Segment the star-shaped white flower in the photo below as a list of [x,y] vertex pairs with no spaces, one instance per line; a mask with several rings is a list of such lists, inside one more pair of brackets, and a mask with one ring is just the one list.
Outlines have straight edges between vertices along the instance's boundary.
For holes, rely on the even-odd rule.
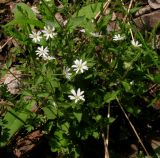
[[40,13],[37,7],[36,6],[32,6],[31,8],[34,13],[35,14],[39,14]]
[[49,56],[49,55],[45,57],[42,58],[45,60],[50,60],[48,61],[56,59],[54,56]]
[[73,71],[76,71],[77,74],[79,71],[82,73],[85,71],[83,70],[88,70],[88,68],[86,64],[87,64],[86,60],[84,63],[82,60],[83,59],[77,60],[77,58],[74,62],[75,65],[72,65]]
[[42,38],[41,33],[40,31],[35,32],[37,31],[32,31],[31,35],[30,33],[29,36],[32,40],[32,41],[36,43],[39,42],[40,42],[41,38]]
[[49,52],[48,47],[44,48],[43,47],[43,46],[39,47],[38,47],[36,51],[37,52],[36,55],[40,56],[38,57],[47,58],[49,56],[48,53]]
[[80,100],[85,101],[83,93],[85,92],[83,91],[81,91],[79,87],[77,91],[77,93],[73,88],[71,91],[72,95],[67,96],[72,100],[75,100],[75,104],[76,103]]
[[67,79],[70,79],[72,74],[73,73],[68,72],[70,71],[70,68],[65,68],[65,66],[63,69],[63,73]]
[[44,30],[41,31],[43,32],[45,37],[46,37],[46,40],[50,39],[48,38],[53,38],[58,34],[56,33],[55,32],[55,28],[50,26],[46,26],[45,25]]
[[132,40],[131,43],[134,47],[141,47],[143,45],[138,43],[140,42],[134,40]]
[[91,32],[90,34],[94,37],[102,37],[102,35],[98,32]]
[[118,41],[126,39],[125,38],[125,36],[123,35],[118,34],[113,36],[113,41]]
[[79,31],[83,33],[87,32],[84,30],[86,29],[80,29]]

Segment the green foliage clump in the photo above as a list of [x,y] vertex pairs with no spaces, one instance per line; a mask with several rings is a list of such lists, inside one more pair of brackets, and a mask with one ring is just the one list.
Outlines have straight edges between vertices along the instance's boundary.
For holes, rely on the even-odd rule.
[[[149,91],[150,85],[157,85],[160,81],[159,73],[160,62],[159,57],[146,37],[130,24],[116,20],[115,21],[119,28],[118,30],[109,31],[107,28],[112,18],[112,11],[107,15],[100,14],[101,18],[97,21],[94,17],[103,9],[103,2],[88,3],[87,5],[81,3],[81,7],[77,7],[66,1],[62,1],[63,7],[59,8],[54,4],[48,3],[43,0],[38,7],[40,13],[36,13],[24,3],[18,3],[16,7],[13,11],[14,15],[14,19],[3,27],[6,33],[15,38],[19,44],[18,51],[14,51],[20,63],[21,64],[15,66],[24,74],[21,85],[21,91],[17,98],[13,99],[14,106],[7,111],[3,117],[2,127],[3,138],[0,142],[1,146],[6,145],[17,132],[23,127],[30,132],[35,129],[40,128],[49,138],[50,145],[52,151],[62,153],[71,157],[79,157],[80,151],[79,143],[91,136],[97,139],[101,139],[102,133],[107,133],[108,127],[119,117],[116,112],[120,105],[131,115],[137,118],[143,113],[143,106],[140,102],[145,102],[146,106],[152,106],[159,99],[159,95],[155,95],[153,99],[148,100],[145,95]],[[64,15],[67,20],[60,21],[53,16],[58,11]],[[10,69],[11,63],[3,69]],[[124,11],[122,4],[119,10]]]

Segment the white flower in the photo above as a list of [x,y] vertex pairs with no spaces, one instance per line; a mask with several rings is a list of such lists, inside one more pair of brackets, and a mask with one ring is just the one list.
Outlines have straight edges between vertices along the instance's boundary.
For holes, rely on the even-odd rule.
[[42,37],[41,36],[41,32],[40,31],[34,32],[36,31],[32,31],[32,34],[29,34],[29,36],[32,40],[33,41],[36,43],[36,42],[40,42],[40,41]]
[[138,43],[140,42],[134,40],[132,40],[131,43],[134,47],[141,47],[143,45]]
[[57,35],[58,34],[54,32],[55,30],[55,28],[50,26],[46,26],[45,25],[44,30],[41,31],[43,32],[45,37],[46,37],[46,41],[47,40],[50,38],[55,38],[53,37]]
[[102,37],[102,35],[98,32],[93,32],[95,33],[91,32],[90,34],[94,37]]
[[83,93],[85,92],[83,91],[81,91],[79,87],[77,91],[77,93],[73,88],[71,91],[72,95],[67,96],[72,100],[75,100],[75,104],[76,103],[80,100],[85,101]]
[[72,74],[73,73],[69,73],[70,69],[71,68],[65,68],[64,66],[63,71],[63,73],[67,79],[70,79]]
[[86,60],[85,62],[82,62],[82,59],[78,60],[77,59],[74,61],[75,65],[72,65],[73,71],[76,71],[77,74],[80,70],[82,74],[84,71],[84,70],[88,70],[88,68],[86,64],[87,64]]
[[129,81],[130,85],[134,85],[134,81],[132,80],[130,83]]
[[53,56],[49,56],[49,55],[42,58],[45,60],[52,60],[57,59]]
[[130,62],[124,62],[124,68],[127,69],[132,69],[132,63]]
[[36,6],[32,6],[31,8],[32,10],[35,14],[39,14],[41,12],[39,12],[37,7]]
[[91,22],[94,23],[94,19],[92,19]]
[[65,27],[68,22],[68,20],[65,20],[63,23],[63,24]]
[[126,39],[125,38],[125,36],[123,34],[122,37],[119,33],[118,35],[114,35],[113,37],[113,41],[118,41]]
[[37,52],[36,55],[40,56],[38,57],[47,58],[48,56],[48,51],[49,53],[48,47],[44,48],[43,47],[43,46],[39,47],[38,47],[36,51]]
[[83,33],[85,33],[85,29],[80,29],[79,31]]

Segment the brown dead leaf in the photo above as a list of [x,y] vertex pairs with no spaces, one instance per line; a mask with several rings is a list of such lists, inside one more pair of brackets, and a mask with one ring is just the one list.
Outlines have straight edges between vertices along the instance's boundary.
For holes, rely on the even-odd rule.
[[15,146],[13,153],[14,151],[14,155],[18,158],[22,157],[25,154],[30,151],[35,147],[36,147],[43,135],[44,135],[42,131],[38,130],[34,131],[23,138],[22,136],[22,138],[18,138],[16,144],[16,148]]
[[12,0],[0,0],[0,4],[2,4],[10,2]]
[[155,27],[159,22],[160,24],[160,10],[155,11],[151,12],[153,13],[145,14],[139,17],[134,19],[134,21],[136,25],[137,26],[141,29],[148,28],[146,29],[150,30]]
[[61,14],[57,12],[55,15],[56,20],[62,25],[63,25],[64,20]]
[[10,69],[10,73],[9,71],[3,78],[0,78],[0,84],[6,84],[7,86],[8,91],[12,94],[18,94],[20,90],[20,82],[22,75],[20,71],[17,71],[14,67]]
[[160,147],[160,138],[156,137],[158,138],[153,138],[151,141],[151,145],[154,150],[155,150]]
[[148,4],[149,4],[151,8],[155,9],[159,9],[160,7],[160,0],[148,0]]
[[136,12],[135,16],[137,17],[145,14],[151,12],[151,7],[148,5],[144,6],[144,7],[139,9],[138,12]]

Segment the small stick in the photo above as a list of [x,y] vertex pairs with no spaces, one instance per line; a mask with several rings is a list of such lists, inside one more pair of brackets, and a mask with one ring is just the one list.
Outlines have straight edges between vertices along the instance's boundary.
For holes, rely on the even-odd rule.
[[[105,156],[105,158],[109,158],[109,153],[108,149],[109,141],[109,124],[107,124],[107,131],[106,138],[104,133],[102,130],[102,137],[104,144],[104,148],[105,152],[104,150]],[[110,116],[110,103],[108,106],[108,112],[107,117],[109,120]]]
[[1,50],[6,46],[9,41],[13,39],[13,37],[10,37],[1,47],[0,45],[0,50]]
[[134,126],[130,120],[124,109],[121,104],[118,98],[116,98],[117,102],[118,102],[119,106],[124,114],[129,123],[135,134],[142,147],[146,153],[148,157],[148,158],[152,158],[147,150],[144,145],[136,130]]
[[[132,6],[134,0],[131,0],[128,8],[127,12],[128,14],[129,13]],[[123,21],[126,21],[126,19],[128,15],[127,13],[124,18],[123,17]],[[124,4],[122,5],[124,6]],[[126,7],[124,7],[124,8],[125,8]]]
[[[130,10],[134,0],[131,0],[128,8],[127,13],[130,13],[129,12]],[[133,32],[131,28],[129,29],[131,36],[132,40],[135,41],[133,34]],[[123,22],[125,22],[127,18],[128,14],[126,14],[124,18],[123,17]],[[123,2],[123,0],[121,0],[122,4],[124,9],[126,10],[125,6]],[[130,22],[127,23],[130,25]]]
[[[106,141],[108,147],[109,144],[109,123],[107,126],[107,138]],[[108,106],[108,112],[107,117],[109,120],[110,116],[110,103]]]
[[[107,9],[111,1],[112,0],[108,0],[104,3],[103,8],[103,12]],[[99,11],[96,15],[94,19],[97,21],[99,21],[101,17],[101,15],[100,17],[101,11]]]
[[105,138],[105,136],[103,132],[102,131],[102,136],[104,144],[105,152],[105,158],[109,158],[108,143],[107,145],[108,140],[109,139]]
[[129,29],[131,36],[132,40],[135,41],[133,34],[133,32],[131,28]]

